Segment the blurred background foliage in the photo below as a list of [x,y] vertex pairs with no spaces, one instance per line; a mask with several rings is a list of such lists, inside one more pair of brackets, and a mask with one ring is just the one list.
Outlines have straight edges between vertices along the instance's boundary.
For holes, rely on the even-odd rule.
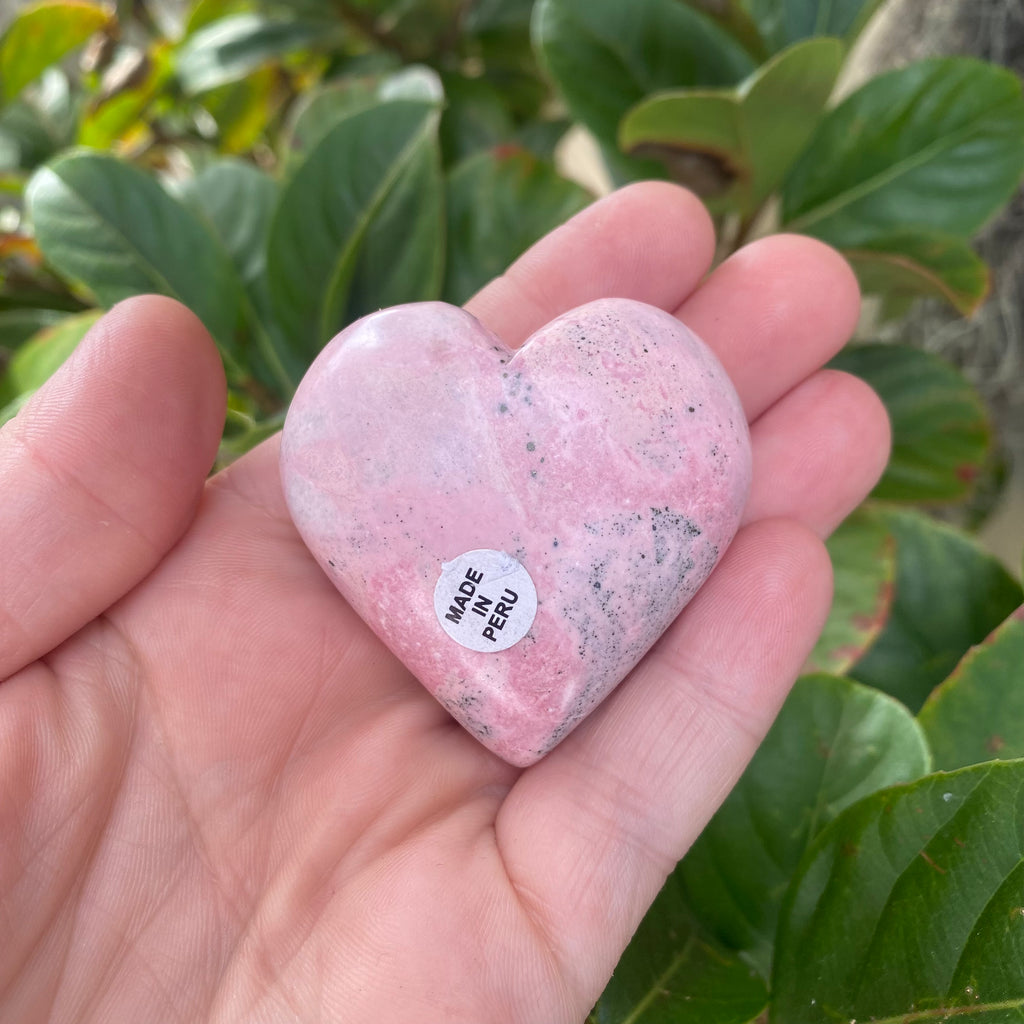
[[666,886],[592,1015],[599,1022],[921,1020],[973,1014],[986,1021],[1017,1020],[1024,1004],[1024,763],[1024,634],[1019,577],[985,551],[970,532],[990,511],[1006,474],[987,405],[959,370],[932,352],[899,342],[899,319],[922,297],[960,317],[975,314],[991,292],[991,274],[972,241],[1018,191],[1024,169],[1024,102],[1019,76],[999,64],[966,57],[927,57],[841,90],[855,41],[879,13],[879,0],[206,0],[192,2],[47,0],[9,6],[0,51],[0,423],[11,420],[107,307],[128,296],[152,290],[179,298],[205,321],[229,372],[229,409],[219,464],[230,461],[278,429],[297,381],[323,344],[354,318],[393,303],[440,298],[460,304],[540,237],[592,201],[593,193],[567,174],[566,140],[591,139],[608,182],[663,177],[695,188],[717,219],[721,259],[752,238],[781,229],[814,235],[844,252],[874,304],[873,327],[833,364],[866,379],[883,397],[894,427],[894,455],[872,498],[828,541],[837,579],[834,610],[806,671],[749,771]]

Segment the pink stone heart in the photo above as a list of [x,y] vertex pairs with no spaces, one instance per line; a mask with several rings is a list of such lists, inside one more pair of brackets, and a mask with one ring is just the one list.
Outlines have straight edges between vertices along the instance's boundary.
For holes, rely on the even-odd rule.
[[323,350],[300,385],[284,426],[281,460],[285,496],[300,534],[332,582],[376,633],[465,728],[496,754],[517,766],[532,764],[565,737],[629,672],[702,585],[738,528],[750,481],[750,440],[741,404],[721,365],[707,347],[674,317],[658,309],[622,298],[595,301],[557,318],[512,352],[464,310],[441,303],[406,304],[367,317],[348,327]]

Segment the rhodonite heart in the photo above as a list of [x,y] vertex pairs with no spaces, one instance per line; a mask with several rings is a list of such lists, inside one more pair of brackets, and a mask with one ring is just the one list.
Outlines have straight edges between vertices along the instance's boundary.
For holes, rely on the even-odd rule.
[[281,460],[285,497],[298,530],[327,575],[365,621],[462,725],[500,757],[522,767],[536,761],[570,732],[624,677],[701,586],[737,530],[750,482],[749,434],[739,399],[716,357],[684,326],[662,310],[620,298],[592,302],[554,320],[513,352],[463,310],[437,302],[400,306],[366,317],[343,331],[321,353],[298,388],[284,427]]

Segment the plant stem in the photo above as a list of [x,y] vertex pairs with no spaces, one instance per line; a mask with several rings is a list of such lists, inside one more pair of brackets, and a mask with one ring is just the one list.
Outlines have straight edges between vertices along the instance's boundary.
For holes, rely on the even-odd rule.
[[751,234],[762,208],[758,209],[741,219],[733,245],[733,251],[737,251],[748,243],[751,239]]

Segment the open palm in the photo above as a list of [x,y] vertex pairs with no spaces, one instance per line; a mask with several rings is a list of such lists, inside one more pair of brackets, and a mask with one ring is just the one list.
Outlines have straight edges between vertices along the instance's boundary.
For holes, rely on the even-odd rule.
[[705,278],[713,247],[710,221],[692,196],[669,185],[643,184],[616,193],[548,237],[470,303],[470,310],[513,345],[563,310],[605,294],[641,299],[675,312],[715,348],[740,391],[752,425],[755,472],[745,526],[702,592],[614,695],[549,757],[526,771],[504,765],[461,731],[346,606],[305,550],[288,518],[278,482],[276,437],[208,481],[225,405],[223,379],[212,343],[195,317],[169,300],[147,297],[124,303],[102,320],[66,365],[0,436],[0,996],[0,1021],[312,1021],[495,1024],[577,1023],[587,1014],[649,902],[749,760],[814,640],[830,601],[830,571],[821,538],[865,495],[885,460],[888,425],[875,396],[849,376],[818,370],[854,327],[858,304],[854,280],[838,256],[810,240],[780,237],[753,244]]

